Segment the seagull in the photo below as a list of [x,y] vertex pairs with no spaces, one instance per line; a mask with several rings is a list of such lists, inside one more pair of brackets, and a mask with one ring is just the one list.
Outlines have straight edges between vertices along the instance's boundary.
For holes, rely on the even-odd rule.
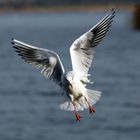
[[64,92],[66,97],[64,102],[59,105],[60,109],[67,111],[73,111],[75,116],[76,121],[80,121],[81,117],[79,111],[83,111],[85,109],[89,109],[89,113],[93,114],[94,112],[95,114],[95,108],[92,106],[100,99],[101,95],[101,92],[96,90],[88,89],[86,88],[88,84],[92,84],[92,83],[89,79],[90,74],[88,74],[90,68],[92,63],[93,58],[95,53],[94,49],[101,41],[104,38],[110,27],[112,22],[115,15],[115,11],[113,8],[107,15],[94,26],[89,30],[73,42],[73,43],[70,48],[70,53],[72,66],[72,70],[67,72],[65,70],[58,54],[54,51],[43,48],[36,47],[12,38],[12,46],[21,58],[26,62],[36,67],[37,68],[41,68],[41,73],[47,78],[53,81],[61,87],[61,88]]

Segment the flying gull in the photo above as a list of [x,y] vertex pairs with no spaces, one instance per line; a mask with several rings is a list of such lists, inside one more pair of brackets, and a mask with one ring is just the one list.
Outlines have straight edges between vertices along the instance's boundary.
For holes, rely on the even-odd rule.
[[12,39],[12,44],[13,48],[15,48],[18,55],[28,63],[38,68],[42,68],[41,73],[43,73],[45,77],[46,77],[51,80],[52,80],[60,86],[65,93],[66,97],[65,101],[61,104],[60,105],[60,109],[68,111],[74,111],[76,120],[80,122],[81,115],[77,112],[88,108],[90,113],[95,113],[95,110],[93,106],[100,98],[101,96],[101,92],[99,91],[88,89],[86,88],[87,84],[91,84],[92,82],[87,78],[90,76],[88,73],[91,66],[94,54],[94,49],[101,41],[108,31],[115,15],[115,12],[113,8],[106,16],[93,27],[88,31],[74,41],[70,48],[70,52],[72,65],[72,71],[65,72],[65,70],[61,61],[60,58],[57,53],[51,50],[36,47],[17,40],[16,39]]

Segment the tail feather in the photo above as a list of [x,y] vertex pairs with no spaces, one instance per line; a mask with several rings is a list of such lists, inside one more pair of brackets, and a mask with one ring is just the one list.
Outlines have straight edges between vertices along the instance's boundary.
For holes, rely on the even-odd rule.
[[64,103],[60,104],[60,108],[61,110],[72,111],[74,110],[74,108],[73,104],[69,101],[65,101]]
[[98,101],[99,101],[99,100],[101,96],[101,92],[99,91],[87,89],[87,94],[89,102],[93,105]]
[[[60,104],[60,108],[61,110],[70,111],[74,111],[76,108],[76,111],[83,111],[83,110],[88,108],[89,107],[87,102],[84,97],[83,95],[80,99],[75,101],[75,109],[71,101],[70,100],[63,102],[65,103]],[[91,105],[93,105],[99,100],[101,96],[101,92],[99,91],[87,89],[87,97],[86,97]]]
[[65,101],[64,103],[60,104],[60,108],[61,110],[70,111],[74,111],[76,108],[76,111],[80,111],[84,110],[84,108],[81,104],[76,101],[75,104],[75,109],[71,101]]

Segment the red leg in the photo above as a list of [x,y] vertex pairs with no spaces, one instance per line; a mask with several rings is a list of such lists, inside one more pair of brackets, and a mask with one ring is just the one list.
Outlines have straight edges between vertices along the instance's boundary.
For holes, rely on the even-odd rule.
[[79,113],[75,112],[76,121],[80,121],[81,116],[80,115]]
[[80,121],[81,117],[79,113],[78,114],[76,110],[75,103],[73,101],[72,103],[74,107],[75,115],[76,121]]
[[91,113],[95,113],[95,111],[94,107],[90,106],[89,107],[89,112]]
[[89,107],[89,112],[91,113],[95,113],[95,110],[93,106],[91,105],[90,104],[90,103],[87,99],[86,97],[85,100],[86,100]]

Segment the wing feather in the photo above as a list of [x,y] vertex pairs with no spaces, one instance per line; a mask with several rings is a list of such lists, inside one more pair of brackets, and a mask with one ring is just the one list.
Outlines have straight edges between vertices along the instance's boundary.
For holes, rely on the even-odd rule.
[[99,22],[92,28],[87,32],[77,39],[74,42],[71,46],[70,49],[71,58],[73,71],[82,79],[80,80],[86,83],[91,82],[88,79],[88,72],[92,62],[92,60],[94,56],[94,50],[92,48],[96,47],[102,40],[106,35],[107,31],[108,32],[112,22],[115,15],[115,12],[113,8],[112,11],[108,14]]
[[43,73],[48,79],[52,79],[54,81],[59,84],[61,84],[61,77],[65,72],[65,71],[59,57],[55,52],[45,49],[32,46],[23,42],[19,41],[15,39],[12,39],[12,44],[14,49],[15,47],[15,50],[22,59],[24,59],[24,61],[36,67],[37,68],[42,68],[41,73]]

